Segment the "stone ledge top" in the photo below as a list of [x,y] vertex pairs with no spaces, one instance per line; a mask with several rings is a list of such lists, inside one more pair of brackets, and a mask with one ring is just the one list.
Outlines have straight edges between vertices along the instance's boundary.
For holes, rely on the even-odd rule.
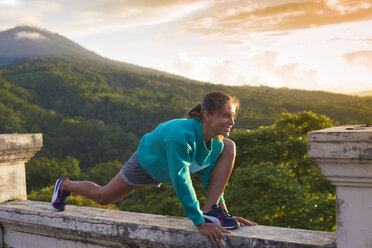
[[308,132],[308,143],[315,142],[358,142],[362,141],[367,142],[372,142],[372,124],[366,124],[364,125],[351,125],[341,126],[323,129],[315,131]]
[[[80,236],[88,235],[96,237],[99,236],[116,240],[135,240],[146,243],[152,243],[162,247],[213,247],[208,238],[200,234],[195,226],[186,218],[120,211],[86,207],[68,206],[65,212],[56,212],[52,210],[50,203],[31,201],[13,201],[0,204],[0,224],[9,223],[21,225],[34,226],[33,230],[40,232],[47,230],[42,235],[52,235],[54,229],[60,234],[62,229],[68,232],[73,232]],[[335,233],[257,225],[241,227],[233,231],[232,235],[226,235],[228,239],[224,246],[229,247],[287,247],[295,248],[299,247],[303,248],[308,247],[336,247],[335,241],[336,237]]]
[[26,149],[41,148],[43,145],[42,134],[38,133],[39,134],[0,134],[0,151],[19,149]]

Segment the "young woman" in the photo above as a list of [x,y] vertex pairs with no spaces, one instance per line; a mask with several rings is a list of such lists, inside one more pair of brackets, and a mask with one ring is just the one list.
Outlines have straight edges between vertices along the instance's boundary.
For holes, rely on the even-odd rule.
[[[209,237],[214,245],[220,244],[220,237],[225,238],[223,232],[231,233],[228,229],[232,229],[242,225],[257,225],[241,217],[235,217],[228,213],[223,197],[223,193],[233,168],[235,157],[235,145],[233,141],[225,137],[229,136],[239,105],[238,100],[223,92],[211,92],[205,96],[202,103],[197,105],[188,112],[187,119],[178,119],[165,122],[159,125],[155,130],[143,136],[137,150],[118,173],[107,185],[102,187],[92,182],[86,181],[74,181],[64,178],[57,179],[52,200],[52,206],[57,211],[63,211],[66,204],[66,198],[72,193],[80,194],[103,205],[119,201],[133,191],[146,186],[158,186],[162,183],[172,183],[178,198],[187,216],[191,220],[201,233]],[[195,174],[202,180],[206,195],[206,201],[201,211],[190,177]]]

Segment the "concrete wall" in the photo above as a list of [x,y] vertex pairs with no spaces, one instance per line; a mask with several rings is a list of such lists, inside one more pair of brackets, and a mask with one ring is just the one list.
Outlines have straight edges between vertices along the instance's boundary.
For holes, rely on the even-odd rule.
[[[68,206],[65,212],[54,212],[49,203],[30,201],[14,201],[0,204],[0,223],[3,227],[3,236],[6,247],[26,247],[30,248],[49,247],[74,247],[78,248],[85,247],[213,247],[212,243],[204,236],[199,233],[196,227],[186,218],[127,212],[86,207]],[[228,240],[224,243],[224,247],[245,247],[260,248],[267,247],[294,248],[317,247],[335,247],[335,233],[265,226],[242,227],[233,230],[233,234],[227,236]]]

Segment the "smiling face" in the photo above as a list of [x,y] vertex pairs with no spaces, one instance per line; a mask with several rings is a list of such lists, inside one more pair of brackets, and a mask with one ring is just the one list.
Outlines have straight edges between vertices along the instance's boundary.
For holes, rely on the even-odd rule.
[[210,112],[204,111],[204,118],[203,122],[204,126],[203,129],[208,137],[204,137],[207,138],[212,138],[221,135],[225,137],[228,137],[230,133],[232,127],[235,123],[235,118],[236,114],[235,105],[232,103],[227,103],[225,106],[218,110],[213,114],[208,113]]

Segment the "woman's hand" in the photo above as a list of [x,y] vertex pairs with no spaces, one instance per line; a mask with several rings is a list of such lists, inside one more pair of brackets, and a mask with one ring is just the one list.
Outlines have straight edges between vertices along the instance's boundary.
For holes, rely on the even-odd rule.
[[245,219],[241,217],[232,216],[232,215],[228,213],[226,204],[224,203],[226,202],[223,202],[219,204],[220,207],[225,210],[226,213],[229,214],[228,216],[234,219],[239,222],[238,223],[239,225],[237,226],[243,226],[247,225],[252,226],[258,225],[256,223]]
[[203,223],[197,226],[200,233],[201,233],[209,237],[212,242],[214,246],[221,246],[221,243],[220,238],[222,238],[225,240],[227,239],[223,233],[223,232],[226,233],[231,234],[232,232],[218,225],[214,224],[208,224],[204,222]]
[[248,226],[253,226],[257,225],[256,223],[245,219],[241,217],[237,217],[233,216],[232,218],[236,220],[240,225],[241,226],[250,225]]

